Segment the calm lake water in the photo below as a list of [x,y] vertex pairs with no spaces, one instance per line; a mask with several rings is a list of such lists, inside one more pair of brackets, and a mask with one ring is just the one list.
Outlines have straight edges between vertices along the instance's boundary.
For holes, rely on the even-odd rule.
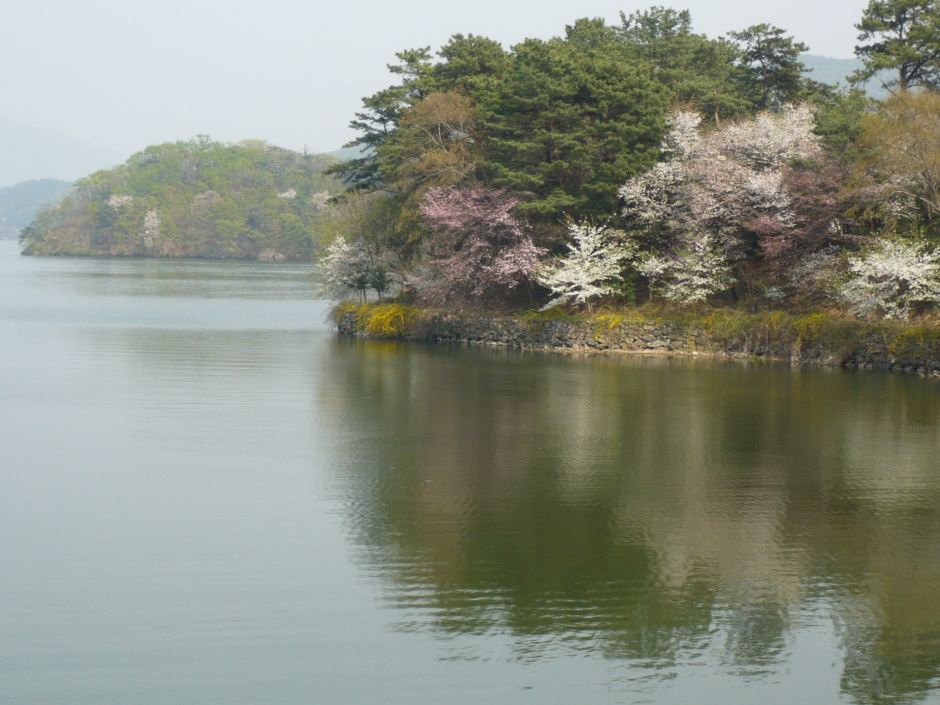
[[306,265],[172,261],[22,258],[12,242],[0,242],[0,702],[12,704],[321,703],[331,705],[658,703],[940,703],[940,389],[936,381],[888,375],[677,359],[574,357],[337,339],[325,324],[326,306],[312,299]]

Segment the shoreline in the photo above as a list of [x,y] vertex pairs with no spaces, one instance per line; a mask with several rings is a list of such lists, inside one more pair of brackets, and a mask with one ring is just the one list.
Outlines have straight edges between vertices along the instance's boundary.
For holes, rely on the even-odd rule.
[[717,310],[707,315],[681,315],[645,318],[638,312],[602,314],[589,318],[538,315],[490,316],[485,314],[426,311],[398,304],[344,302],[334,309],[333,322],[339,335],[445,344],[483,345],[571,354],[590,354],[695,357],[759,360],[805,365],[874,370],[940,378],[940,329],[907,325],[886,321],[869,323],[816,314],[799,317],[779,313],[749,314]]

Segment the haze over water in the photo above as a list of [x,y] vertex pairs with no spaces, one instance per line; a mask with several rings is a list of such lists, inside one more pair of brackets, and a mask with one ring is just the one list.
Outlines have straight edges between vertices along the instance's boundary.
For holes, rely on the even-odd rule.
[[0,703],[467,703],[940,703],[940,391],[936,381],[876,374],[678,359],[582,357],[336,339],[325,323],[326,305],[313,300],[305,266],[229,262],[21,258],[13,242],[0,245]]

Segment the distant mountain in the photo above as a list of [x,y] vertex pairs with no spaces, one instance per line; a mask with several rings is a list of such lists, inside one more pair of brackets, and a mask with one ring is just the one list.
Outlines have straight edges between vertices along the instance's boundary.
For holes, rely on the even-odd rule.
[[0,239],[9,239],[18,237],[20,228],[27,226],[39,210],[50,208],[63,198],[73,186],[70,182],[52,179],[44,179],[23,182],[11,187],[0,188]]
[[0,187],[12,186],[25,181],[49,178],[71,181],[102,169],[108,168],[122,161],[126,156],[108,148],[90,144],[48,129],[27,126],[0,115]]
[[803,54],[799,58],[806,66],[812,70],[808,77],[813,80],[832,85],[840,83],[844,86],[848,84],[847,77],[864,66],[860,59],[837,59],[809,54]]
[[[809,54],[802,54],[799,58],[811,71],[808,75],[809,79],[832,85],[840,84],[844,87],[848,85],[848,77],[864,66],[860,59],[838,59]],[[880,99],[886,97],[886,93],[877,75],[865,85],[866,92],[871,96]]]
[[362,157],[369,153],[369,149],[364,149],[360,147],[348,147],[327,153],[328,155],[336,158],[342,161],[346,161]]

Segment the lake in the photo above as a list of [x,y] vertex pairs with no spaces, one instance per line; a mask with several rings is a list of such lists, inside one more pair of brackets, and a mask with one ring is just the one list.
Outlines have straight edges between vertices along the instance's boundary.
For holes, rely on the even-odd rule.
[[656,703],[940,703],[940,388],[936,379],[695,359],[581,356],[340,339],[327,326],[327,305],[312,297],[308,264],[20,257],[14,242],[0,241],[0,702],[12,704],[322,703],[332,705]]

